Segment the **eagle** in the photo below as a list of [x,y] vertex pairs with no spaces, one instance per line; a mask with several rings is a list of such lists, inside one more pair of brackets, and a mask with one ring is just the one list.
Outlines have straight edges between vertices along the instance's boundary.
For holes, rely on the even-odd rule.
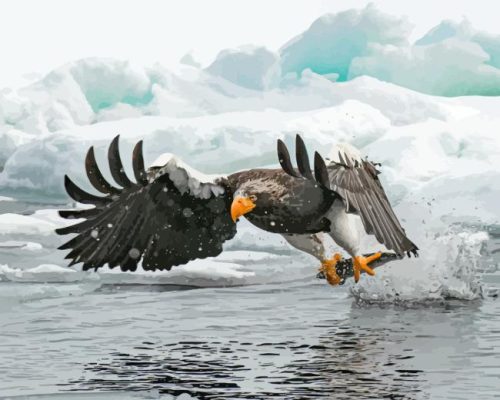
[[86,173],[91,185],[102,195],[95,195],[81,189],[66,175],[63,182],[68,195],[76,202],[91,206],[83,209],[59,210],[60,216],[67,219],[78,219],[77,223],[55,230],[60,235],[77,234],[58,248],[71,251],[65,257],[71,261],[69,265],[83,263],[83,270],[96,269],[107,265],[111,268],[118,267],[123,271],[135,271],[140,263],[144,270],[167,270],[195,259],[218,256],[223,250],[223,243],[235,236],[238,220],[243,216],[252,224],[263,230],[281,235],[292,246],[317,258],[322,271],[331,285],[343,283],[335,267],[342,257],[339,253],[327,257],[324,243],[327,234],[351,256],[354,279],[357,283],[362,271],[374,276],[374,270],[369,264],[382,256],[381,251],[366,257],[360,251],[360,233],[350,214],[358,215],[367,234],[373,234],[378,241],[399,257],[417,255],[418,248],[406,235],[392,208],[378,176],[377,164],[362,158],[359,151],[349,144],[338,144],[327,163],[319,153],[315,151],[313,169],[304,142],[300,135],[296,136],[296,168],[292,163],[289,151],[283,140],[277,139],[277,154],[281,168],[244,170],[225,176],[204,176],[170,153],[162,155],[146,170],[144,164],[142,140],[137,143],[132,151],[133,181],[125,172],[120,155],[118,134],[111,142],[108,152],[109,169],[114,183],[108,183],[97,164],[93,145],[87,152],[85,162]]

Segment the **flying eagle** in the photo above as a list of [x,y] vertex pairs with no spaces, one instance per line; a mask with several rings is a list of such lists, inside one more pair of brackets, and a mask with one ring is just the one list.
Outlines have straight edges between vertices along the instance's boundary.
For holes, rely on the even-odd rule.
[[293,246],[316,257],[330,284],[341,283],[335,267],[340,258],[339,253],[330,258],[325,255],[324,237],[326,233],[352,257],[355,282],[359,280],[361,271],[374,275],[369,263],[380,257],[381,252],[365,258],[360,251],[359,233],[348,213],[360,215],[366,233],[375,235],[376,239],[399,256],[416,255],[418,248],[406,235],[391,207],[380,181],[375,164],[362,158],[356,149],[346,144],[337,146],[336,157],[327,164],[317,151],[314,156],[314,170],[310,166],[308,154],[302,138],[297,134],[296,141],[297,168],[293,167],[287,147],[281,139],[276,142],[280,169],[253,169],[237,172],[225,177],[204,177],[172,155],[163,155],[145,171],[141,140],[135,145],[132,156],[135,183],[125,174],[119,152],[119,135],[109,145],[108,156],[110,171],[116,185],[110,184],[103,176],[96,162],[93,146],[88,151],[85,162],[87,176],[93,187],[103,195],[97,196],[84,191],[66,176],[64,182],[67,193],[77,202],[94,206],[88,209],[60,210],[60,216],[69,219],[83,219],[77,224],[57,229],[58,234],[77,234],[58,249],[72,249],[66,257],[72,260],[70,266],[82,262],[84,270],[97,269],[107,264],[111,268],[118,266],[124,271],[135,271],[140,261],[144,270],[167,270],[195,259],[216,256],[222,252],[224,242],[235,237],[237,220],[244,215],[256,227],[281,235]]

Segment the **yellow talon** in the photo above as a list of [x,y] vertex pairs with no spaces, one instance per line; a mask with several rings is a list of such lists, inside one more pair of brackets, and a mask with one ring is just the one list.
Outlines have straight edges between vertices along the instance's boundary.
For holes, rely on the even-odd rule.
[[331,259],[323,260],[319,271],[324,273],[327,280],[330,285],[338,285],[342,281],[337,273],[336,269],[336,265],[342,258],[340,254],[336,253]]
[[354,257],[353,263],[354,277],[355,283],[359,281],[361,270],[372,276],[375,275],[375,271],[367,265],[371,262],[378,259],[382,256],[382,252],[378,252],[368,257],[359,256]]

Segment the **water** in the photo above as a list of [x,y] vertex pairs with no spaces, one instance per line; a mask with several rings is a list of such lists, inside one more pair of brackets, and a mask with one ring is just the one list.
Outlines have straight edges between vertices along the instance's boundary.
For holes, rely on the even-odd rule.
[[[497,296],[500,286],[500,274],[490,264],[498,264],[500,242],[493,234],[484,256],[488,265],[483,276],[483,297],[472,301],[446,299],[398,304],[368,304],[355,301],[346,287],[330,287],[310,274],[287,282],[222,288],[193,288],[185,285],[107,284],[95,279],[51,283],[0,281],[0,395],[5,398],[82,399],[92,398],[115,399],[131,398],[168,399],[175,397],[209,399],[295,399],[318,398],[354,399],[500,399],[500,303]],[[12,257],[12,250],[4,250]]]

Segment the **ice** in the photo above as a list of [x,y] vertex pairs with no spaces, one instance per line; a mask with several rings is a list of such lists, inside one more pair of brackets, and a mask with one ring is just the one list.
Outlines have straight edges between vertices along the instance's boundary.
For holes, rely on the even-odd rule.
[[256,90],[260,90],[275,86],[278,82],[280,73],[279,60],[279,56],[262,47],[245,46],[238,49],[227,49],[220,52],[215,60],[206,70],[213,75],[221,77],[231,82],[243,87]]
[[348,79],[351,60],[366,53],[369,43],[388,44],[398,46],[406,44],[408,35],[411,27],[406,20],[390,16],[382,13],[372,4],[361,10],[350,10],[334,14],[327,14],[314,21],[310,28],[283,46],[280,51],[282,59],[282,74],[293,72],[299,74],[305,69],[309,69],[319,74],[336,74],[340,82]]
[[7,135],[4,134],[0,136],[0,169],[3,169],[3,167],[6,161],[12,154],[16,148],[16,146],[13,140]]
[[467,19],[464,19],[460,22],[448,20],[443,21],[435,27],[431,29],[428,33],[415,42],[416,45],[427,45],[439,43],[447,40],[453,38],[459,39],[465,41],[469,41],[478,44],[487,53],[489,58],[486,63],[495,67],[500,67],[500,36],[486,33],[486,32],[477,31]]
[[179,62],[182,64],[191,66],[196,68],[200,68],[201,66],[201,64],[197,61],[196,60],[194,55],[192,52],[188,52],[181,58]]
[[499,95],[500,73],[499,69],[488,64],[490,57],[478,43],[451,38],[440,42],[424,46],[413,46],[403,47],[375,44],[371,45],[366,56],[362,56],[353,60],[348,76],[352,78],[363,75],[368,75],[416,90],[435,95],[453,96],[472,95]]
[[381,12],[372,4],[361,10],[350,10],[336,14],[328,14],[315,21],[310,28],[289,42],[280,50],[281,58],[281,69],[284,76],[288,73],[301,74],[307,70],[323,75],[331,80],[344,81],[365,75],[430,94],[445,96],[472,95],[498,95],[500,75],[500,37],[475,30],[467,20],[458,23],[451,21],[444,21],[433,28],[413,45],[409,42],[410,24],[403,18],[396,18]]
[[43,247],[40,243],[30,242],[8,241],[4,241],[6,242],[0,242],[0,249],[22,249],[28,251],[37,251],[42,249]]
[[7,213],[3,214],[0,214],[0,236],[15,235],[21,234],[28,235],[50,235],[57,226],[57,225],[32,216],[28,216],[11,213]]
[[459,23],[447,20],[440,23],[412,45],[402,46],[396,46],[374,42],[368,47],[365,55],[360,55],[353,60],[349,72],[349,78],[364,75],[368,75],[403,86],[431,94],[450,96],[465,95],[500,95],[499,87],[500,73],[500,37],[475,30],[468,20],[464,20]]
[[499,94],[500,38],[474,29],[467,20],[459,23],[445,21],[435,27],[414,44],[409,41],[410,26],[405,18],[397,18],[379,11],[374,5],[365,8],[322,16],[307,30],[283,45],[278,54],[263,47],[249,46],[223,50],[207,68],[201,69],[189,52],[183,59],[182,68],[167,70],[160,65],[142,66],[123,60],[96,58],[77,60],[57,68],[28,86],[17,90],[3,89],[0,94],[0,133],[15,129],[31,135],[55,132],[97,122],[151,115],[178,117],[189,117],[245,110],[261,111],[271,108],[287,111],[302,111],[337,105],[347,99],[356,99],[379,109],[394,121],[398,115],[401,123],[433,116],[440,119],[447,116],[447,107],[443,102],[413,93],[392,89],[393,96],[385,96],[385,86],[378,89],[369,81],[370,92],[361,83],[345,86],[346,81],[366,75],[422,92],[445,96],[466,94],[487,95]]
[[[82,280],[82,274],[72,269],[52,264],[43,264],[36,267],[24,270],[10,267],[5,265],[0,265],[0,276],[7,280],[15,282],[70,282]],[[90,274],[84,274],[88,276]]]
[[0,172],[2,171],[4,166],[6,162],[19,146],[32,140],[33,136],[17,130],[15,129],[7,129],[4,131],[0,130]]

